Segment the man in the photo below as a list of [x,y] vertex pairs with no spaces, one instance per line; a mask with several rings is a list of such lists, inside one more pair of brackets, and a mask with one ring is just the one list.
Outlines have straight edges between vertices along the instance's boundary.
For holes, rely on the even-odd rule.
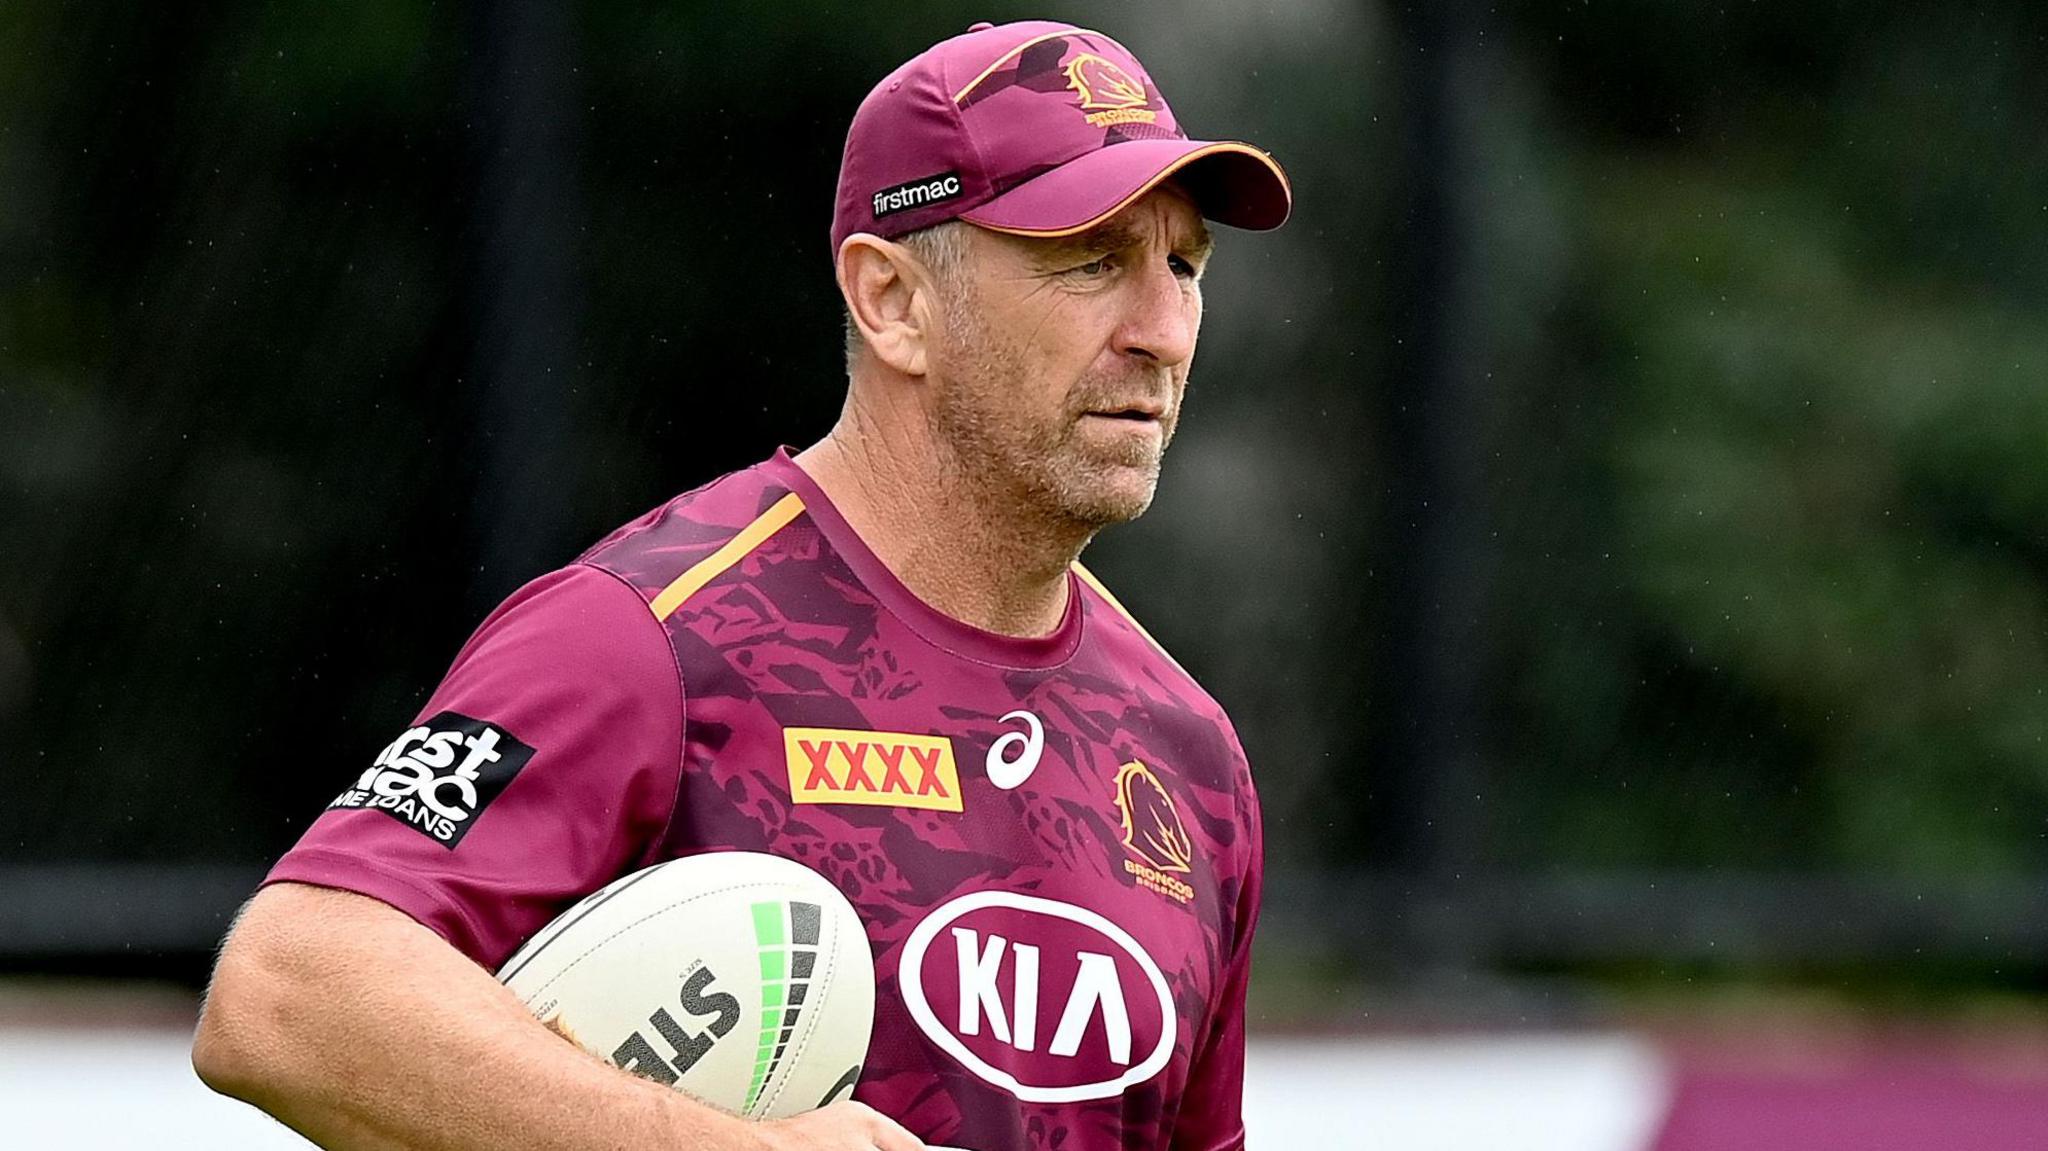
[[[352,1147],[847,1149],[1204,1148],[1240,1146],[1243,1004],[1259,890],[1260,825],[1248,767],[1225,715],[1075,561],[1096,531],[1145,510],[1176,423],[1201,315],[1206,217],[1248,228],[1278,227],[1289,210],[1285,178],[1256,148],[1187,141],[1139,62],[1107,36],[1034,21],[972,30],[924,52],[879,84],[858,111],[846,144],[832,234],[849,331],[849,392],[840,422],[821,442],[679,496],[508,599],[465,646],[408,737],[445,733],[488,751],[466,774],[419,781],[437,804],[380,808],[347,791],[273,871],[226,943],[195,1044],[195,1066],[214,1088],[254,1102],[323,1144]],[[846,892],[868,926],[880,986],[870,1057],[854,1097],[788,1121],[745,1123],[588,1055],[546,1031],[488,973],[561,909],[620,874],[670,858],[723,848],[775,852],[814,866]],[[949,930],[913,969],[903,943],[921,923]],[[970,924],[956,901],[983,893]]]

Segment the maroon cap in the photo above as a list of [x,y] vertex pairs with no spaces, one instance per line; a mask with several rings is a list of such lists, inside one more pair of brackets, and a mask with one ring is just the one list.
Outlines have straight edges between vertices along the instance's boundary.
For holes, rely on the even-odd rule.
[[1141,63],[1119,43],[1100,33],[1055,22],[1029,21],[996,26],[980,24],[921,53],[884,79],[863,101],[849,130],[840,172],[832,233],[833,253],[856,231],[891,238],[957,217],[989,229],[1031,236],[1076,234],[1104,220],[1175,175],[1207,218],[1253,231],[1278,227],[1290,213],[1291,193],[1284,172],[1264,151],[1243,142],[1189,140]]

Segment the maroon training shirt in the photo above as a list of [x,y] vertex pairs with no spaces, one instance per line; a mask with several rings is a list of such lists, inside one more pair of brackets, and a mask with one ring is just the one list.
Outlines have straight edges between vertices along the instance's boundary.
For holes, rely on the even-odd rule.
[[680,856],[730,849],[772,852],[817,868],[847,895],[868,926],[879,982],[873,1044],[856,1096],[929,1141],[983,1151],[1236,1148],[1242,1144],[1243,1007],[1261,874],[1259,813],[1245,756],[1221,708],[1077,565],[1064,622],[1044,639],[1009,639],[943,616],[914,597],[865,546],[801,468],[783,454],[675,499],[510,597],[470,639],[414,724],[330,807],[268,877],[360,891],[405,911],[491,970],[569,904],[624,873]]

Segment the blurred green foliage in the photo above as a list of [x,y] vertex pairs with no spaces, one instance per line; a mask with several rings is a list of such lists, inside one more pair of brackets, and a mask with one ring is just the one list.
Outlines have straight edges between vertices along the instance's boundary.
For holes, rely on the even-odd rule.
[[1577,124],[1567,188],[1571,267],[1551,345],[1558,367],[1526,409],[1549,421],[1504,450],[1537,463],[1575,509],[1515,529],[1512,617],[1525,621],[1500,673],[1515,687],[1500,728],[1519,858],[1581,863],[1814,868],[1935,874],[2048,867],[2048,630],[2042,593],[2048,568],[2048,327],[2039,306],[2048,287],[2048,135],[2034,109],[2048,98],[2044,20],[2028,5],[1982,8],[1934,23],[1910,7],[1775,11],[1768,42],[1744,36],[1725,12],[1703,31],[1683,5],[1641,5],[1612,22],[1552,14],[1542,29],[1577,41],[1558,116],[1623,97],[1629,111]]

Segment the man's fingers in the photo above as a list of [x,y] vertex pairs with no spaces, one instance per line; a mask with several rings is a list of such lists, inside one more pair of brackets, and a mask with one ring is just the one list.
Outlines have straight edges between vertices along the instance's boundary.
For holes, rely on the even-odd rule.
[[928,1151],[924,1143],[904,1128],[886,1116],[856,1103],[868,1112],[872,1119],[871,1131],[878,1151]]
[[768,1136],[767,1145],[775,1151],[930,1151],[924,1143],[891,1119],[864,1104],[842,1099],[821,1109],[786,1119],[769,1121],[760,1128]]

